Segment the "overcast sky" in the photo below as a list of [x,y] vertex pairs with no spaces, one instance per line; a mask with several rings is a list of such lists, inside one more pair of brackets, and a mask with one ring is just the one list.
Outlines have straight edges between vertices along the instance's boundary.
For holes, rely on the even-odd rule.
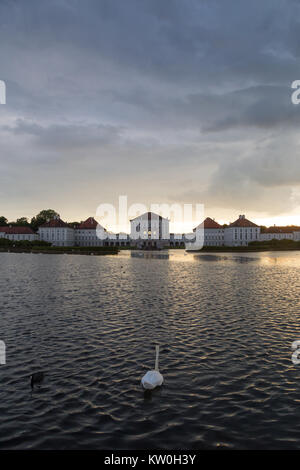
[[31,217],[42,209],[53,208],[66,220],[80,220],[94,215],[100,203],[116,203],[119,195],[127,194],[129,203],[204,203],[206,215],[221,221],[232,221],[241,213],[255,221],[300,223],[300,163],[299,152],[300,130],[300,107],[291,103],[291,82],[300,78],[300,6],[298,1],[288,0],[91,0],[5,1],[0,2],[0,77],[7,85],[7,105],[0,105],[0,214],[10,219],[23,216]]

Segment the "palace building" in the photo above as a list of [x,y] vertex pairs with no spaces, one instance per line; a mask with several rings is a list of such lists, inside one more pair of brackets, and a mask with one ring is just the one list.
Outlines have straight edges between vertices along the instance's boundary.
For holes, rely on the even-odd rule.
[[75,244],[79,246],[103,246],[103,242],[104,238],[107,238],[107,233],[106,229],[99,224],[93,217],[89,217],[89,218],[74,228],[75,238]]
[[224,228],[218,223],[214,219],[207,217],[204,221],[195,228],[194,231],[196,234],[196,239],[200,239],[201,237],[199,232],[203,233],[204,237],[202,235],[202,239],[204,240],[203,246],[224,246]]
[[274,239],[279,240],[286,239],[295,241],[299,241],[299,232],[300,228],[291,226],[292,227],[282,227],[274,226],[272,227],[266,228],[262,230],[261,229],[260,240],[262,241],[266,241]]
[[224,240],[226,246],[247,246],[249,242],[256,241],[260,241],[260,227],[254,223],[245,218],[245,215],[240,215],[238,219],[225,228],[224,233]]
[[131,244],[139,248],[163,248],[166,244],[168,245],[170,240],[169,225],[169,219],[163,217],[159,215],[152,212],[147,212],[143,214],[131,220],[130,219],[131,232],[130,234]]
[[75,246],[75,232],[74,228],[62,220],[61,220],[59,216],[55,216],[54,218],[39,227],[38,231],[40,240],[44,241],[49,242],[54,246]]
[[0,227],[0,238],[4,238],[8,239],[12,241],[23,241],[25,240],[30,241],[34,241],[39,239],[39,237],[30,227],[26,226],[2,226],[4,227]]
[[254,241],[266,241],[274,239],[281,240],[285,239],[289,240],[300,241],[300,226],[262,228],[246,218],[245,215],[240,215],[238,219],[228,225],[221,225],[213,219],[208,217],[194,229],[192,234],[174,234],[169,232],[169,219],[152,212],[147,212],[130,220],[130,235],[125,233],[115,234],[110,232],[91,217],[77,224],[69,224],[65,222],[58,216],[40,226],[37,234],[30,227],[9,225],[0,227],[0,238],[5,238],[16,241],[27,240],[31,241],[40,240],[48,242],[55,246],[87,246],[91,247],[104,246],[132,247],[143,249],[154,249],[183,247],[187,244],[199,243],[203,246],[230,246],[234,247],[245,246]]

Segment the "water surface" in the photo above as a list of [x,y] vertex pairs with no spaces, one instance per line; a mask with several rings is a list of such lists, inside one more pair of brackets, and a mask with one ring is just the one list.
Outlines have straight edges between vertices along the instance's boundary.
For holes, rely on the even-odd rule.
[[[166,252],[122,252],[117,256],[40,255],[0,253],[0,339],[7,343],[7,365],[0,365],[0,449],[203,449],[222,448],[245,449],[254,448],[283,449],[300,448],[300,367],[291,362],[291,342],[300,338],[300,256],[298,252],[280,253],[220,253],[186,254],[182,249]],[[140,385],[141,376],[154,365],[154,346],[157,342],[161,345],[160,368],[165,380],[164,386],[149,397],[144,395]],[[48,371],[42,387],[31,392],[29,375],[38,370]]]

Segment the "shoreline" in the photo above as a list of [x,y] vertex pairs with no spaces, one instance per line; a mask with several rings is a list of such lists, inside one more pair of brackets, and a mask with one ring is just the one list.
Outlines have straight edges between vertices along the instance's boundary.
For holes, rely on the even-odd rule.
[[[118,255],[121,251],[125,251],[124,249],[106,249],[99,250],[99,247],[86,249],[78,249],[71,247],[56,247],[52,249],[35,248],[15,247],[16,248],[10,247],[8,248],[0,247],[0,253],[17,253],[40,254],[59,254],[96,256],[113,255]],[[245,253],[268,252],[283,252],[300,251],[300,248],[266,247],[251,249],[244,247],[209,247],[199,250],[186,250],[183,248],[166,248],[162,250],[138,250],[128,247],[126,251],[141,251],[146,253],[150,251],[164,252],[172,250],[182,250],[189,254],[214,253]]]
[[266,247],[251,249],[244,247],[246,248],[231,247],[225,248],[227,247],[223,247],[219,249],[212,249],[212,247],[208,248],[210,249],[192,250],[185,250],[189,253],[221,253],[225,252],[240,253],[244,253],[265,252],[270,252],[291,251],[300,251],[300,248],[284,248],[280,247],[278,248],[270,247]]
[[0,248],[0,253],[17,253],[40,254],[56,254],[81,255],[96,256],[113,255],[117,255],[119,252],[119,250],[104,250],[90,249],[86,250],[68,249],[56,249],[58,248],[52,249],[46,248],[48,249],[20,248],[15,248],[9,247],[11,248]]

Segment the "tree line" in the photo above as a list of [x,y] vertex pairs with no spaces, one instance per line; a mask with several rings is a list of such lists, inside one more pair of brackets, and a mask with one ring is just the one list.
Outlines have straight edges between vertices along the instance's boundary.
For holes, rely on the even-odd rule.
[[39,226],[54,218],[56,216],[58,217],[59,215],[55,210],[51,209],[47,209],[41,211],[29,221],[27,217],[23,217],[19,218],[15,221],[8,221],[7,217],[1,216],[0,217],[0,226],[26,226],[31,228],[32,230],[37,231]]

